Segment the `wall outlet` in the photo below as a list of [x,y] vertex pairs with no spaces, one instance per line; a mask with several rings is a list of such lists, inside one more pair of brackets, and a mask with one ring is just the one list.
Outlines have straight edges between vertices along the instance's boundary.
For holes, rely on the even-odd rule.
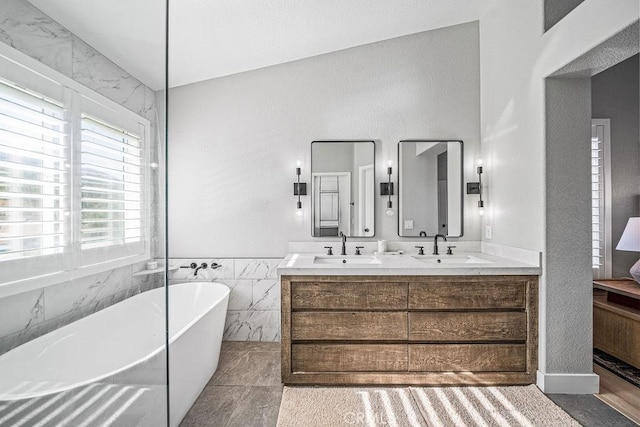
[[485,238],[488,239],[492,239],[492,229],[491,225],[486,225],[485,228]]
[[414,221],[412,220],[405,220],[404,223],[404,229],[406,230],[410,230],[414,228]]

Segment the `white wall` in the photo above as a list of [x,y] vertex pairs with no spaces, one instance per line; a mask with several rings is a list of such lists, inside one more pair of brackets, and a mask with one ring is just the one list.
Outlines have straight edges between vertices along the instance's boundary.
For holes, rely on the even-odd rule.
[[[493,243],[544,252],[547,257],[546,227],[554,219],[546,216],[547,201],[546,180],[545,77],[577,58],[638,19],[638,0],[617,1],[614,8],[607,0],[586,0],[550,30],[543,34],[543,12],[542,1],[497,0],[480,20],[481,72],[481,120],[482,156],[485,161],[484,189],[487,202],[484,224],[492,227]],[[565,283],[547,280],[545,269],[540,284],[540,305],[539,370],[544,374],[589,374],[591,336],[579,331],[591,322],[591,298],[590,281]],[[565,202],[570,203],[579,195],[570,196]],[[594,384],[588,376],[583,384]],[[579,310],[565,310],[566,307],[579,307]],[[543,259],[546,269],[548,258]],[[559,230],[564,234],[572,230]]]
[[[303,197],[304,219],[296,219],[293,189],[295,160],[303,158],[302,179],[310,184],[310,144],[312,140],[376,139],[376,183],[386,179],[386,162],[391,157],[397,165],[397,143],[402,139],[462,139],[465,144],[465,181],[475,180],[473,166],[479,139],[479,66],[478,23],[470,23],[412,35],[172,89],[169,102],[169,222],[170,257],[281,257],[286,254],[288,241],[310,241],[310,196]],[[376,186],[376,238],[397,239],[397,215],[391,218],[384,215],[386,205]],[[466,215],[464,240],[479,240],[479,219],[473,215]],[[465,196],[466,212],[473,211],[476,198]]]

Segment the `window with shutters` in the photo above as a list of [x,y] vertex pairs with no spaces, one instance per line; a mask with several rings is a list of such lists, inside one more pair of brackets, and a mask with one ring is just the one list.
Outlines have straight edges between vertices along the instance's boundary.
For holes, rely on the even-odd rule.
[[111,245],[115,243],[128,243],[137,242],[142,239],[142,154],[140,136],[91,116],[83,114],[81,120],[81,247],[85,249]]
[[73,271],[73,277],[81,276],[83,268],[89,274],[114,268],[114,260],[121,265],[146,259],[149,255],[148,233],[149,223],[148,151],[149,121],[61,75],[49,76],[41,69],[36,71],[0,55],[0,189],[0,284],[15,283],[35,277],[49,277]]
[[68,148],[62,102],[25,89],[0,78],[0,261],[26,257],[58,254],[63,252],[68,240],[68,224],[65,216],[68,211],[68,176],[66,166]]
[[591,153],[591,192],[592,244],[592,266],[594,279],[611,277],[611,222],[609,214],[611,206],[610,136],[609,119],[592,119]]

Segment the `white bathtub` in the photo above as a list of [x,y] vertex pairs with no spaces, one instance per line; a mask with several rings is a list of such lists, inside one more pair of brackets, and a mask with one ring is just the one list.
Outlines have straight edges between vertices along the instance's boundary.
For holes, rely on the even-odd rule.
[[[163,410],[166,400],[165,327],[165,288],[159,288],[130,298],[31,341],[0,356],[0,421],[21,425],[37,425],[36,420],[60,423],[61,415],[47,416],[74,398],[77,402],[66,405],[75,410],[69,417],[76,423],[81,412],[93,422],[108,420],[115,421],[113,414],[114,408],[124,413],[123,407],[134,408],[133,402],[144,395],[148,409],[138,409],[139,413],[129,419],[143,425],[155,423],[163,419]],[[194,282],[169,286],[169,385],[171,425],[177,426],[215,371],[219,356],[230,289],[223,285],[209,282]],[[95,411],[83,406],[91,395],[97,403],[116,390],[120,387],[120,403],[109,410],[104,402]],[[19,408],[44,408],[34,415]],[[132,396],[127,401],[124,389]],[[117,402],[115,395],[109,401]],[[96,418],[97,411],[102,418]]]

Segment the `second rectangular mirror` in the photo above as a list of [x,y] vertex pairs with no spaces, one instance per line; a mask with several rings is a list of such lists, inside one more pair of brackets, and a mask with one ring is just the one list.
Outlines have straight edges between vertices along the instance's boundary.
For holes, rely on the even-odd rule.
[[311,145],[312,181],[311,185],[312,205],[312,237],[336,237],[341,232],[348,236],[371,237],[375,234],[374,204],[374,186],[375,145],[373,141],[314,141]]
[[398,149],[399,171],[399,196],[398,235],[404,237],[434,236],[439,233],[449,237],[462,237],[462,141],[411,140],[409,141],[400,141]]

